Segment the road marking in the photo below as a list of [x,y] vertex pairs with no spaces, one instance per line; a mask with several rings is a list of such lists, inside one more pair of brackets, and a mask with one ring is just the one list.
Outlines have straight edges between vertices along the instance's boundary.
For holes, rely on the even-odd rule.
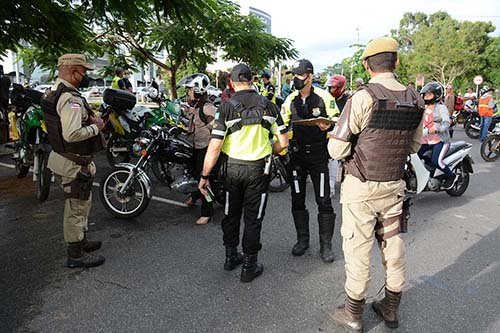
[[[169,204],[175,205],[181,207],[189,207],[187,204],[173,200],[155,196],[151,196],[153,197],[150,199],[157,201]],[[5,168],[15,169],[15,165],[9,164],[4,163],[0,162],[0,166],[7,167]],[[98,187],[100,187],[100,184],[96,182],[93,182],[93,186]],[[32,172],[31,168],[30,171],[31,172]]]

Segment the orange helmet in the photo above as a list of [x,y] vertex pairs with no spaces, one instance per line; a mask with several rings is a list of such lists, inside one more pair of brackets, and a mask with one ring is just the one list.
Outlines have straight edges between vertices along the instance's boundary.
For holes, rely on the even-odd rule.
[[334,75],[327,81],[326,86],[331,95],[336,98],[340,97],[345,90],[346,88],[346,78],[342,75]]

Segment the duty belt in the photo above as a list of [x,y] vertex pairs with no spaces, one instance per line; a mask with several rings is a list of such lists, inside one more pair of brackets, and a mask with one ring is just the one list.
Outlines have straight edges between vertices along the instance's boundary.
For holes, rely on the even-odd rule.
[[88,156],[83,156],[71,153],[58,153],[62,156],[81,166],[87,166],[92,162],[93,158],[93,156],[92,155]]
[[315,152],[327,151],[326,150],[328,145],[324,142],[317,142],[319,143],[303,144],[298,144],[296,143],[292,144],[294,153],[295,152],[302,152],[308,154]]
[[254,166],[264,166],[266,162],[266,157],[258,160],[243,160],[237,159],[230,157],[228,157],[228,163],[231,164],[247,165]]

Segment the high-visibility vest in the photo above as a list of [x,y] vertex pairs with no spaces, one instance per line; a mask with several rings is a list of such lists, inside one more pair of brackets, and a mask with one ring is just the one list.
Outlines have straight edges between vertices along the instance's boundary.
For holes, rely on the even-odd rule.
[[494,109],[490,108],[489,104],[492,99],[492,97],[493,96],[489,95],[485,97],[482,97],[479,99],[478,110],[480,116],[491,117],[493,116]]
[[111,86],[112,89],[120,89],[118,82],[118,81],[122,79],[118,76],[115,76],[112,81]]

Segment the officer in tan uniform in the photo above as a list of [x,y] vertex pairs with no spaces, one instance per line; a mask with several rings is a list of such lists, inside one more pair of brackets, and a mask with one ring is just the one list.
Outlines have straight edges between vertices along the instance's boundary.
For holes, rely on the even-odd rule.
[[50,143],[53,150],[49,157],[48,166],[56,175],[61,184],[65,194],[65,201],[63,222],[64,238],[68,245],[68,251],[67,266],[71,268],[80,267],[95,267],[104,263],[104,257],[88,253],[100,249],[101,241],[89,241],[86,236],[88,225],[88,217],[91,206],[91,190],[96,169],[92,156],[103,148],[100,131],[105,127],[103,121],[93,113],[88,103],[76,88],[88,87],[89,79],[85,71],[94,69],[92,65],[86,62],[85,56],[81,54],[65,54],[58,59],[58,78],[53,86],[43,95],[42,104]]
[[373,303],[373,308],[384,320],[387,326],[393,328],[398,326],[397,313],[405,278],[405,257],[404,242],[399,234],[405,184],[402,178],[408,153],[416,153],[420,147],[424,102],[414,88],[408,88],[397,82],[393,73],[397,64],[397,42],[388,36],[373,40],[369,43],[362,55],[363,63],[371,78],[368,84],[361,86],[347,102],[337,125],[330,135],[328,150],[333,159],[343,161],[341,194],[342,212],[342,224],[341,231],[345,261],[346,278],[345,289],[347,296],[346,302],[334,312],[333,318],[336,323],[354,332],[361,332],[363,328],[362,315],[370,278],[370,252],[376,239],[380,248],[383,266],[386,274],[385,298],[378,302]]

